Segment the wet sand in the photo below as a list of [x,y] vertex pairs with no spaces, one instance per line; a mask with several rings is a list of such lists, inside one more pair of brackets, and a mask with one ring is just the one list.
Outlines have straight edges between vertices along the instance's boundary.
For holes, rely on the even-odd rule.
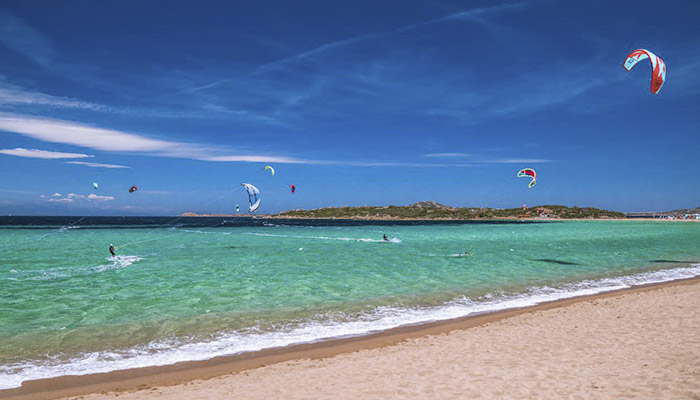
[[430,324],[399,328],[371,336],[330,341],[163,367],[141,368],[110,373],[27,382],[22,388],[0,392],[0,398],[42,399],[72,396],[83,399],[194,399],[227,398],[245,399],[274,398],[296,399],[321,398],[344,399],[430,398],[451,399],[476,398],[599,398],[700,399],[700,278],[688,280],[640,287],[608,293],[553,302],[533,307]]

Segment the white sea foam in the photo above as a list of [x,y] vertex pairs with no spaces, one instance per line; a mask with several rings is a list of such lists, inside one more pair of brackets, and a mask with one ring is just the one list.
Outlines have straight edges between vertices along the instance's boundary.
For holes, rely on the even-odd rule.
[[93,268],[94,271],[99,272],[105,271],[107,270],[125,268],[139,261],[143,260],[143,258],[133,255],[116,255],[118,256],[108,257],[106,260],[111,262],[111,264],[106,264],[97,266]]
[[583,281],[555,287],[534,287],[524,293],[515,295],[488,294],[478,299],[458,298],[440,306],[421,308],[391,307],[378,307],[372,312],[361,315],[350,321],[340,322],[332,316],[327,316],[278,331],[266,332],[252,330],[223,333],[214,339],[200,342],[189,343],[174,341],[155,342],[120,352],[89,353],[69,360],[57,357],[38,363],[31,362],[0,365],[0,389],[19,387],[23,381],[67,375],[79,375],[148,366],[167,365],[182,361],[203,360],[218,356],[236,354],[303,343],[309,343],[335,338],[363,335],[402,326],[456,318],[476,314],[530,306],[545,302],[627,288],[637,285],[663,282],[700,276],[700,263],[686,267],[660,270],[619,277]]
[[401,243],[401,240],[398,238],[393,238],[388,240],[368,238],[361,238],[339,237],[313,236],[304,236],[282,235],[275,234],[255,233],[248,233],[249,235],[269,237],[290,238],[302,239],[323,240],[351,241],[361,242],[376,243]]
[[190,233],[205,234],[219,234],[219,232],[214,232],[197,230],[185,229],[179,229],[179,231],[184,232]]

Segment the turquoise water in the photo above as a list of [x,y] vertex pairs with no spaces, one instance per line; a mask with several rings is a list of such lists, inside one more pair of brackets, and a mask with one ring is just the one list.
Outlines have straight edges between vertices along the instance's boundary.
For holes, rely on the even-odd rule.
[[[22,380],[170,363],[388,329],[392,327],[534,304],[538,302],[613,289],[648,282],[669,280],[700,275],[700,223],[629,221],[573,221],[529,224],[479,224],[412,226],[295,227],[283,226],[220,228],[106,229],[0,229],[0,388],[20,386]],[[110,243],[121,244],[114,259],[106,251]],[[387,243],[381,239],[384,233],[393,239]],[[472,256],[458,257],[467,250]]]

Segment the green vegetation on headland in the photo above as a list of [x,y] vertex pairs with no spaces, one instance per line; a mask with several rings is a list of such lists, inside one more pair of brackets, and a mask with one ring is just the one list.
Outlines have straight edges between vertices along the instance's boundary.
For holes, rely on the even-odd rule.
[[271,217],[280,218],[301,218],[318,219],[333,218],[337,219],[386,220],[412,219],[421,220],[457,220],[538,218],[549,219],[602,219],[625,218],[625,213],[588,207],[570,207],[555,205],[550,205],[531,207],[524,210],[520,208],[505,209],[487,208],[463,208],[451,207],[428,201],[424,201],[405,206],[390,206],[378,207],[372,206],[350,207],[332,207],[309,210],[292,210],[282,212]]

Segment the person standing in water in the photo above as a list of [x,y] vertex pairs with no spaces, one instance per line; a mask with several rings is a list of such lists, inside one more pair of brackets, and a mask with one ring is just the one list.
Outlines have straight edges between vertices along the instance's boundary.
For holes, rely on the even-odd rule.
[[110,244],[109,249],[109,251],[114,258],[116,256],[114,251],[114,247],[113,244]]

